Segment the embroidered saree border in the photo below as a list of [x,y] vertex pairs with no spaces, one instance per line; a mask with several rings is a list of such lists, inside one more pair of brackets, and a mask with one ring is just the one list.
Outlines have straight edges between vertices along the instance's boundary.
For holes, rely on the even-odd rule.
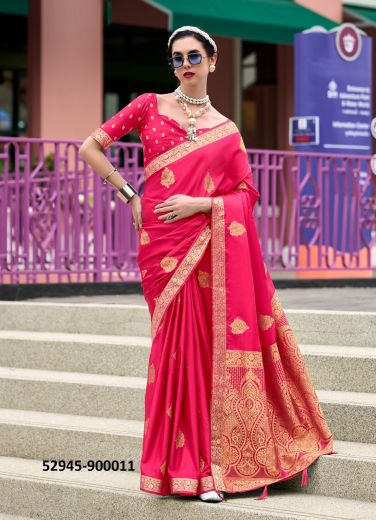
[[153,174],[169,164],[183,157],[197,149],[212,143],[219,139],[235,133],[239,131],[234,122],[231,121],[204,133],[199,136],[198,141],[187,141],[180,144],[162,154],[157,157],[144,167],[144,178],[145,180]]
[[[295,471],[285,477],[267,478],[268,477],[258,479],[254,478],[248,478],[244,476],[236,476],[232,477],[226,476],[226,486],[224,486],[224,491],[228,493],[236,493],[254,490],[261,488],[267,485],[292,479],[295,476],[300,473],[322,455],[331,454],[334,445],[330,444],[326,448],[312,452],[304,454],[297,465],[295,467]],[[216,485],[216,489],[219,489]]]
[[224,395],[226,371],[226,296],[225,273],[225,233],[224,202],[223,197],[214,197],[212,201],[212,287],[213,325],[212,386],[211,419],[211,466],[213,478],[217,489],[223,489],[223,483],[221,471],[222,449],[222,436],[223,404],[222,400]]
[[181,288],[203,254],[211,237],[211,230],[208,224],[203,230],[183,260],[169,280],[161,295],[159,296],[153,313],[151,327],[151,336],[154,339],[163,316],[168,306],[177,293]]
[[[212,476],[207,476],[197,479],[190,478],[170,477],[170,486],[172,493],[182,493],[197,494],[212,490],[214,489],[214,484]],[[151,492],[158,494],[162,494],[162,479],[148,476],[141,474],[140,489],[144,491]]]
[[112,143],[113,142],[112,138],[101,128],[99,127],[93,131],[90,136],[91,137],[97,141],[102,147],[104,149],[108,148]]

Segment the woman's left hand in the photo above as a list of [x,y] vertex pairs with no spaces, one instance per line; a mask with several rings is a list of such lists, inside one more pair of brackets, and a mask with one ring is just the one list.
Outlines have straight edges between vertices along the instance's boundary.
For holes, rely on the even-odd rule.
[[[197,197],[192,197],[187,195],[181,194],[175,194],[166,199],[164,202],[155,205],[154,213],[164,213],[160,215],[159,214],[158,219],[167,223],[174,222],[183,218],[188,217],[198,212],[200,207]],[[177,215],[173,218],[168,220],[167,217],[173,213]]]

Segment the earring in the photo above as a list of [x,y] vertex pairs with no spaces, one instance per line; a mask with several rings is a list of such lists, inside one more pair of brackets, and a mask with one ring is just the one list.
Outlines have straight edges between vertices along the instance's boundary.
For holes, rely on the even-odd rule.
[[174,70],[174,74],[177,75],[177,72],[175,68]]
[[210,72],[214,72],[216,68],[215,65],[211,64],[213,65],[210,65],[209,70]]

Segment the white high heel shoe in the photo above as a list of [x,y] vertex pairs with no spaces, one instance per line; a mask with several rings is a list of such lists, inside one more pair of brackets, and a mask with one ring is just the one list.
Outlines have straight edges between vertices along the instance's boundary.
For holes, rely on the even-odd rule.
[[216,490],[212,490],[207,492],[199,494],[199,498],[204,501],[209,502],[219,502],[223,500],[223,495],[221,491],[217,492]]

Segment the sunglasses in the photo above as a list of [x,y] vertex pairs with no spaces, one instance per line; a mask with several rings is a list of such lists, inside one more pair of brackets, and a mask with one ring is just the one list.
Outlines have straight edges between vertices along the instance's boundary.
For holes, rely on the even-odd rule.
[[[187,55],[189,63],[192,65],[197,65],[201,63],[203,57],[201,53],[195,52],[194,53],[190,53]],[[179,55],[177,55],[168,60],[168,62],[174,69],[182,67],[184,63],[184,57]]]

